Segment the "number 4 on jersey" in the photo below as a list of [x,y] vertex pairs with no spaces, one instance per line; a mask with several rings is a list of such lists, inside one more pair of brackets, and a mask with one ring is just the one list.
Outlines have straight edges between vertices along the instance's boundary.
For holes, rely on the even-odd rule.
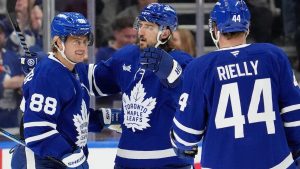
[[[234,126],[235,138],[244,138],[244,129],[243,125],[245,124],[245,118],[241,110],[241,106],[240,97],[238,89],[238,85],[235,81],[235,83],[226,84],[222,86],[215,119],[216,128],[220,129]],[[271,82],[269,78],[264,79],[259,79],[255,81],[252,95],[247,115],[249,124],[260,122],[266,122],[267,134],[274,134],[275,132],[274,120],[276,120],[275,113],[273,110],[272,96],[271,87]],[[229,99],[232,105],[232,109],[233,117],[225,117],[227,107]],[[263,94],[264,112],[258,112],[258,107],[260,102],[261,94]]]

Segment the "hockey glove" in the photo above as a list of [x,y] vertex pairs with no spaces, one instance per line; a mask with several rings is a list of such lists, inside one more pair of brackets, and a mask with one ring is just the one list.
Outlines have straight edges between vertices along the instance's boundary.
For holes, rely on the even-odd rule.
[[160,48],[149,47],[149,48],[144,49],[144,50],[141,54],[141,67],[144,69],[152,71],[162,80],[168,80],[166,81],[170,84],[176,83],[179,78],[182,72],[182,69],[178,62],[173,59],[171,55],[170,55],[162,49]]
[[37,58],[37,54],[32,52],[31,55],[32,57],[23,56],[22,55],[20,59],[23,72],[26,74],[28,74],[36,65],[38,60]]
[[82,149],[81,148],[77,148],[73,153],[70,153],[63,156],[62,161],[67,167],[67,169],[87,169],[89,168],[86,157]]
[[118,124],[120,124],[119,120],[119,116],[121,112],[122,111],[117,109],[103,108],[99,108],[101,109],[95,111],[98,113],[99,113],[100,123],[104,125],[103,126]]
[[196,154],[197,156],[198,150],[198,145],[189,146],[185,146],[181,144],[175,139],[173,131],[171,129],[170,138],[171,136],[171,141],[173,148],[175,152],[178,157],[187,159],[191,159],[195,158]]

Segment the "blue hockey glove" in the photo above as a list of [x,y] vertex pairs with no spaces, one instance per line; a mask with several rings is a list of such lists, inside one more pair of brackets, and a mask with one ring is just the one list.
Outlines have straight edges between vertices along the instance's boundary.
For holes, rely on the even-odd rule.
[[28,74],[36,65],[38,60],[37,55],[37,54],[32,52],[31,55],[32,57],[21,56],[20,61],[21,59],[21,64],[23,72],[26,74]]
[[195,158],[196,154],[197,156],[198,150],[198,145],[189,146],[185,146],[179,143],[175,138],[173,131],[171,129],[170,138],[171,136],[171,141],[173,148],[175,152],[178,157],[187,159],[191,159]]
[[62,161],[67,167],[67,169],[87,169],[89,168],[86,157],[82,149],[81,148],[77,148],[73,153],[70,153],[63,156]]
[[168,83],[171,84],[175,83],[179,78],[182,72],[182,69],[178,62],[173,59],[171,55],[170,55],[162,49],[158,48],[151,47],[144,49],[144,50],[141,54],[141,67],[144,69],[152,71],[161,79],[163,80],[167,80]]

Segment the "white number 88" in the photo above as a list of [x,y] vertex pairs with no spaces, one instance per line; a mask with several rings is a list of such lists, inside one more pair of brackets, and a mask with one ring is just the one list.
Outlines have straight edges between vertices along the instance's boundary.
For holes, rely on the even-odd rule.
[[[53,115],[55,113],[57,104],[57,100],[54,98],[50,97],[46,97],[45,102],[45,104],[44,102],[44,96],[36,93],[32,95],[31,99],[30,106],[29,106],[32,111],[39,112],[43,109],[43,110],[46,114]],[[45,105],[43,107],[43,102]]]

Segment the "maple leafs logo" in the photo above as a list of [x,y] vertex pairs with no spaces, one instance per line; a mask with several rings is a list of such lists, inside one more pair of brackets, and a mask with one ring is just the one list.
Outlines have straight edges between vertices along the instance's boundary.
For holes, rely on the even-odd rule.
[[74,124],[76,127],[77,132],[78,132],[76,144],[79,147],[83,147],[87,144],[88,134],[88,126],[89,114],[87,112],[87,108],[86,104],[83,99],[82,101],[81,108],[81,114],[79,114],[73,115],[73,120]]
[[152,98],[152,97],[145,99],[145,94],[146,96],[145,90],[140,80],[133,89],[130,94],[130,98],[125,92],[123,95],[123,102],[124,118],[124,122],[123,122],[127,128],[131,128],[134,133],[136,130],[142,130],[148,128],[146,127],[151,127],[148,122],[150,121],[149,116],[152,112],[152,111],[155,107],[156,103],[156,98]]

